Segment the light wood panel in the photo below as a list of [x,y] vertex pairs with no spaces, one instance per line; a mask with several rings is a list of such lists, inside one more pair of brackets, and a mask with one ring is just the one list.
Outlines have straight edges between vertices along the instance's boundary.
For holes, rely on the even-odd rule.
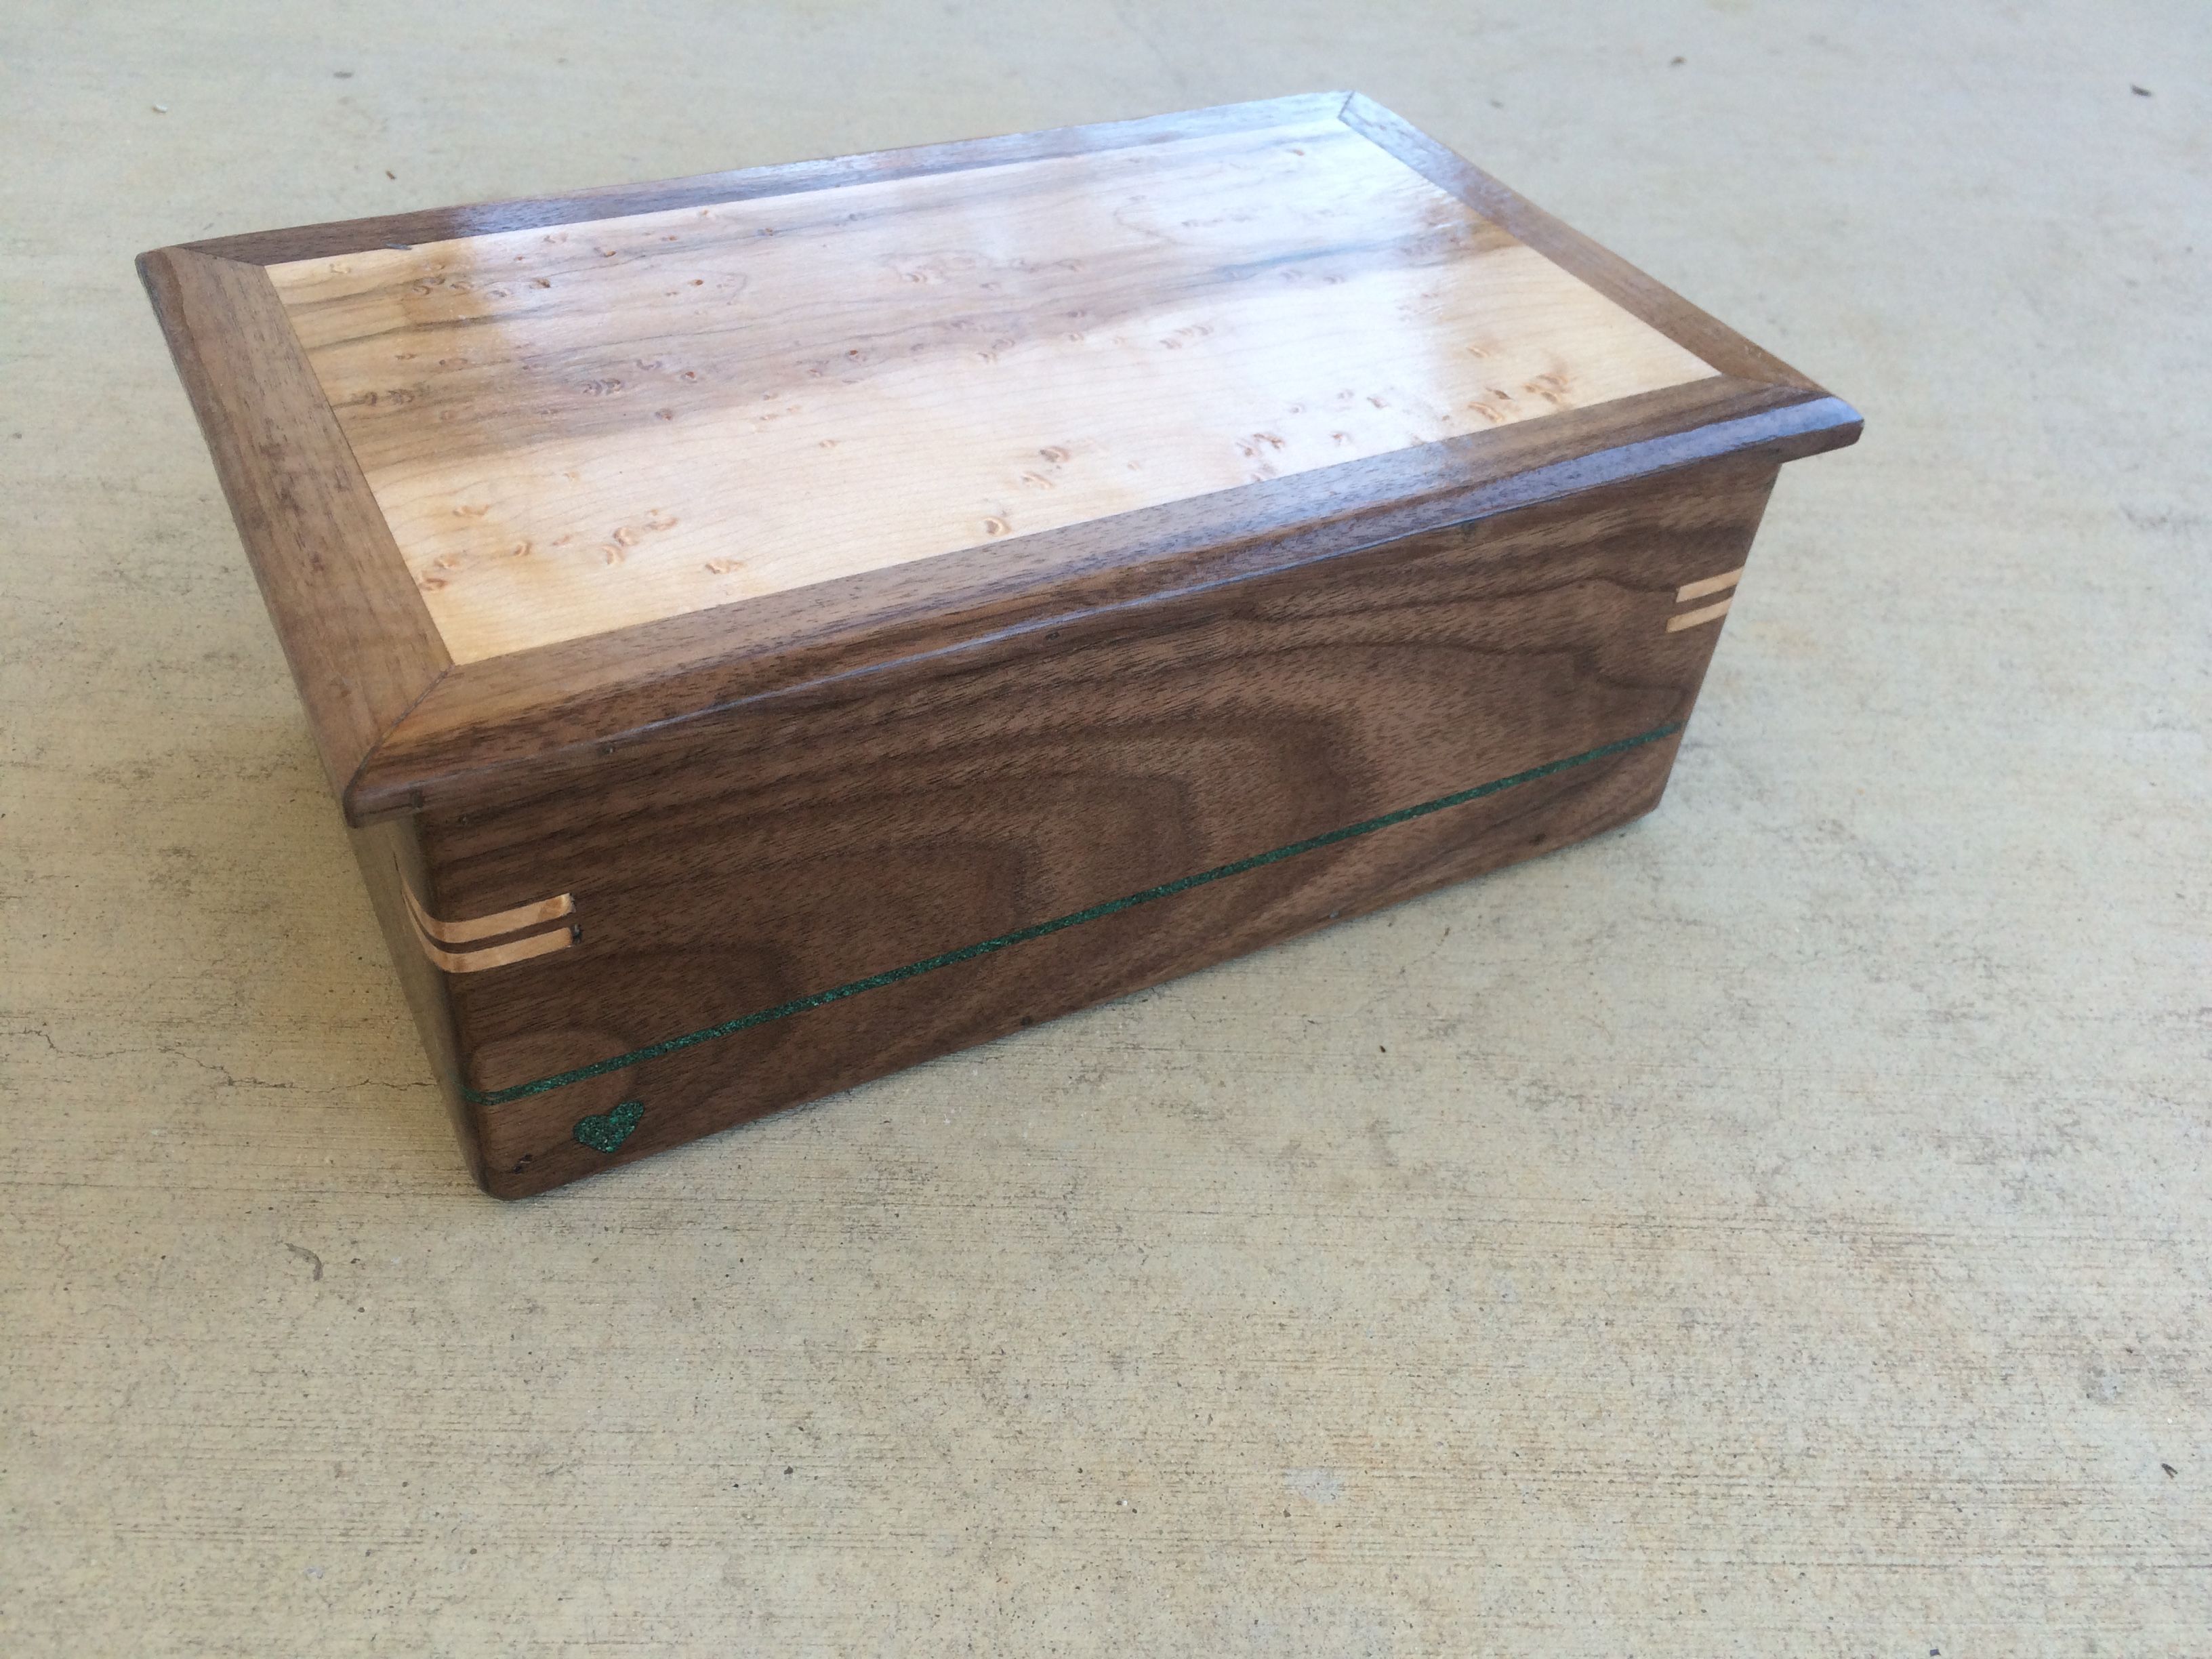
[[1711,376],[1711,367],[1339,122],[1308,119],[1261,130],[275,265],[268,269],[449,652],[464,664],[1610,401]]

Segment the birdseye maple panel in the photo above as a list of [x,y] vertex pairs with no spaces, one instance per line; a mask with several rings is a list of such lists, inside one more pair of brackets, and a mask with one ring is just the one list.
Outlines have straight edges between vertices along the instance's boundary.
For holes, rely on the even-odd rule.
[[1340,122],[1305,121],[1273,128],[276,264],[268,272],[453,660],[466,663],[1704,379],[1715,369]]

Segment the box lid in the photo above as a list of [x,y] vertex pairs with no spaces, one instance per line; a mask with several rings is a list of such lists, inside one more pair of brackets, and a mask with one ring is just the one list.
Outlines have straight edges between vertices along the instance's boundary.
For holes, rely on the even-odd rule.
[[769,702],[828,679],[1048,629],[1079,615],[1256,574],[1612,480],[1753,447],[1782,459],[1851,441],[1858,416],[1811,382],[1362,97],[1329,93],[1150,119],[204,241],[149,253],[139,261],[296,676],[332,783],[353,822],[471,797],[556,759]]

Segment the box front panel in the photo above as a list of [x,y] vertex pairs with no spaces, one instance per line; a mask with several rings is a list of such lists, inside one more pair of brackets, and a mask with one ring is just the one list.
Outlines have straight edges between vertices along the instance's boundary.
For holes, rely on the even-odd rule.
[[609,759],[592,787],[422,821],[427,906],[442,916],[487,916],[569,896],[561,949],[447,975],[465,1100],[475,1115],[491,1191],[530,1193],[1595,833],[1656,805],[1773,477],[1772,465],[1719,461],[1152,605],[1126,608],[1035,639],[1019,660],[938,665],[726,720]]

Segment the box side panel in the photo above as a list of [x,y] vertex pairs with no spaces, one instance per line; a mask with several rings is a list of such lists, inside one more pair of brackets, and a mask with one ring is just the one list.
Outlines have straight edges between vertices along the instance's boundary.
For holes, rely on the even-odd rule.
[[1390,544],[1322,568],[1104,614],[1041,639],[1033,654],[886,688],[842,686],[821,702],[715,729],[711,739],[611,756],[597,787],[422,819],[429,878],[458,914],[479,914],[556,888],[575,895],[578,948],[449,981],[464,1090],[476,1110],[489,1189],[508,1196],[539,1189],[1594,834],[1656,805],[1774,473],[1773,465],[1730,459]]

